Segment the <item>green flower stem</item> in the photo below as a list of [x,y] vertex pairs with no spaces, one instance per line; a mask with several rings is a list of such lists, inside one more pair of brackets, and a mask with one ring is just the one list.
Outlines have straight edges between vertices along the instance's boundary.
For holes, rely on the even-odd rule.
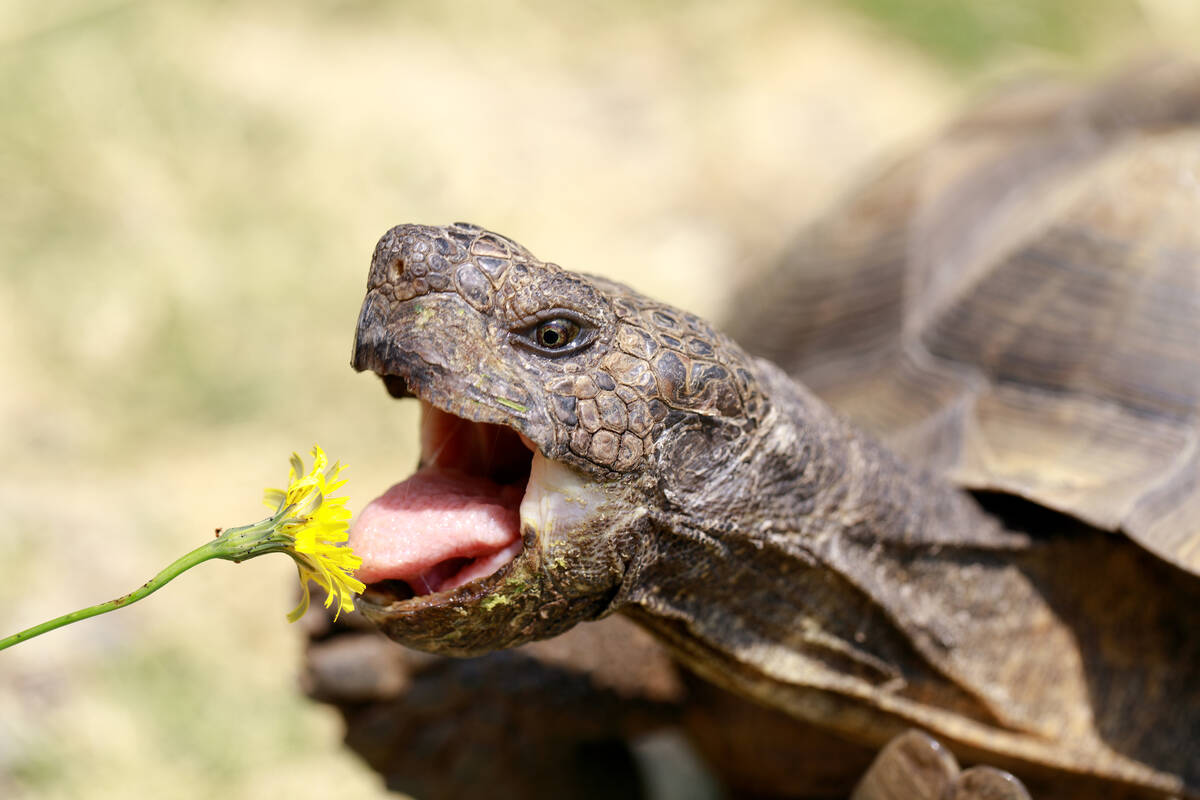
[[337,613],[354,610],[353,597],[365,588],[353,574],[363,561],[347,546],[350,513],[345,507],[346,498],[328,496],[347,482],[338,476],[344,467],[339,461],[330,465],[320,445],[313,445],[313,469],[306,475],[301,458],[293,453],[287,489],[268,489],[264,500],[276,509],[273,515],[254,524],[224,529],[212,540],[179,558],[135,591],[114,600],[64,615],[0,640],[0,650],[68,624],[121,608],[143,599],[196,565],[217,558],[237,563],[273,552],[286,553],[296,564],[302,588],[302,602],[287,617],[294,622],[310,607],[309,580],[316,583],[326,591],[326,608],[337,602]]
[[214,539],[179,558],[137,589],[116,599],[67,614],[29,628],[0,640],[0,650],[69,624],[130,605],[150,595],[184,572],[201,563],[216,558],[238,562],[270,552],[286,551],[285,539],[276,535],[273,529],[274,517],[253,525],[227,529]]

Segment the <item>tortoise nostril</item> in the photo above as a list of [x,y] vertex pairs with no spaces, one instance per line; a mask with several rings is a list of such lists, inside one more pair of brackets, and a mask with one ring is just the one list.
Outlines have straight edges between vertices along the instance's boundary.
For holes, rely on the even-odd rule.
[[405,269],[405,263],[403,257],[397,254],[389,263],[389,278],[394,280],[403,276]]

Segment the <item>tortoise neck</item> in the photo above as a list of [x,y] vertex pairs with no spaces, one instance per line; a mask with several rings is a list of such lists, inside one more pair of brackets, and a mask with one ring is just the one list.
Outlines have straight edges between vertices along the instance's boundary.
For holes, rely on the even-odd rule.
[[834,413],[818,398],[767,362],[759,361],[758,378],[772,406],[729,472],[704,484],[678,504],[684,511],[663,519],[661,542],[681,537],[698,543],[714,554],[745,542],[758,552],[780,547],[822,560],[849,540],[901,550],[950,546],[992,549],[1024,546],[1025,537],[1010,534],[965,491],[936,476],[905,464],[884,446]]
[[[995,551],[1024,548],[1027,537],[1006,531],[967,494],[934,477],[906,467],[883,446],[859,432],[771,365],[759,362],[760,380],[773,404],[737,466],[690,497],[690,511],[665,517],[630,574],[616,607],[659,635],[686,664],[729,689],[789,707],[799,715],[822,721],[830,714],[828,692],[858,699],[886,693],[911,709],[933,705],[988,724],[998,721],[990,705],[946,676],[941,643],[906,603],[909,593],[928,591],[919,582],[946,586],[930,590],[929,615],[959,612],[973,601],[953,583],[953,568],[969,561],[1003,573],[1003,555]],[[853,730],[878,734],[900,724],[894,714],[839,701],[838,716]]]
[[810,454],[815,479],[805,488],[812,510],[798,505],[784,490],[774,496],[770,505],[797,544],[811,549],[819,556],[847,539],[908,551],[948,546],[1010,549],[1025,545],[1025,537],[1004,532],[1003,526],[983,509],[971,494],[939,476],[906,464],[882,444],[839,417],[808,391],[791,383],[777,391],[790,391],[788,419],[779,423],[784,439],[794,437],[792,452]]

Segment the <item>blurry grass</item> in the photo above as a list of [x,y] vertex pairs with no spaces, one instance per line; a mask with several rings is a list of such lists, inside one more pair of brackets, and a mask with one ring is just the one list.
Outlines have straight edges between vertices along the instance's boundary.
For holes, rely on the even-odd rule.
[[[161,783],[157,796],[205,798],[235,794],[244,776],[268,765],[290,765],[315,744],[303,708],[254,677],[229,671],[234,660],[214,654],[203,660],[188,643],[152,643],[130,647],[118,659],[106,660],[75,692],[103,699],[121,712],[93,708],[96,716],[82,719],[84,731],[67,729],[80,724],[52,712],[43,723],[45,736],[10,766],[14,777],[34,785],[60,788],[66,796],[93,797],[99,789],[114,796],[129,796],[130,781],[122,776],[148,762],[170,766],[163,774],[150,778]],[[212,697],[213,672],[222,677],[219,703]],[[98,772],[93,752],[102,748],[110,752]],[[75,745],[64,754],[62,742],[70,741]],[[117,747],[106,746],[109,738],[117,739]],[[229,715],[229,708],[238,708],[238,715]],[[92,706],[96,701],[75,697]]]
[[[1007,54],[1041,49],[1088,63],[1132,45],[1109,38],[1131,6],[1115,1],[996,4],[885,0],[611,3],[370,1],[113,3],[18,0],[0,5],[0,442],[0,563],[0,628],[4,633],[129,590],[217,527],[259,518],[258,492],[286,475],[286,453],[318,442],[351,465],[350,494],[358,506],[402,476],[412,461],[413,413],[346,365],[373,241],[393,223],[465,219],[494,227],[568,267],[607,273],[680,305],[711,314],[737,271],[762,262],[866,164],[927,132],[962,98],[962,82]],[[135,608],[54,633],[0,655],[0,797],[380,797],[379,782],[340,748],[338,719],[298,696],[299,632],[283,623],[294,592],[294,569],[280,562],[204,566]],[[1122,31],[1136,45],[1138,25]]]
[[1098,42],[1111,42],[1119,30],[1140,24],[1142,20],[1140,4],[1129,0],[1007,0],[1001,3],[990,0],[849,0],[845,4],[890,31],[912,41],[917,47],[954,68],[963,69],[977,68],[1018,51],[1038,50],[1078,59],[1094,56]]
[[[471,216],[502,228],[506,219],[562,216],[554,181],[570,177],[538,151],[555,147],[580,175],[573,210],[581,222],[616,201],[742,181],[732,157],[726,175],[712,157],[696,159],[697,172],[653,176],[642,169],[648,161],[676,171],[669,150],[703,156],[720,150],[728,131],[689,129],[684,120],[720,98],[746,58],[721,29],[731,21],[760,36],[777,8],[768,3],[732,16],[697,7],[677,45],[649,36],[628,16],[590,30],[611,15],[596,4],[587,14],[549,17],[521,4],[466,14],[461,4],[324,3],[305,7],[305,15],[282,3],[244,11],[234,3],[120,6],[41,27],[2,55],[0,166],[6,176],[0,213],[0,269],[18,297],[9,323],[37,346],[37,360],[90,398],[86,410],[96,452],[128,451],[165,425],[205,426],[250,423],[269,415],[278,424],[298,424],[327,404],[305,401],[304,388],[281,378],[304,375],[309,386],[343,377],[369,243],[387,226],[420,211],[424,218]],[[663,109],[628,86],[642,67],[656,73],[680,99]],[[706,247],[706,233],[692,225],[680,246]],[[610,141],[626,136],[614,162],[602,163]],[[494,87],[478,86],[475,74],[498,70]],[[624,215],[658,227],[635,203]],[[54,438],[34,417],[26,435]],[[566,61],[580,76],[555,74],[555,65]],[[340,104],[342,116],[322,114],[328,101]],[[589,34],[596,42],[584,49],[570,43]],[[340,62],[344,78],[329,74],[326,65]],[[373,34],[383,21],[395,34]],[[426,24],[445,39],[421,35]],[[642,235],[665,242],[660,229]],[[444,202],[468,194],[473,203]],[[350,215],[374,202],[371,214]],[[372,75],[371,56],[384,62]],[[611,63],[618,52],[632,64]]]

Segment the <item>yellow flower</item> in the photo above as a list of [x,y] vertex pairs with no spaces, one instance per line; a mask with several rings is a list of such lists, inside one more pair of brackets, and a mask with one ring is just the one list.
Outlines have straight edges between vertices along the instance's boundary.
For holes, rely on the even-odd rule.
[[302,459],[293,453],[287,490],[267,489],[264,500],[276,510],[270,517],[253,524],[222,529],[215,538],[177,559],[137,589],[119,598],[63,615],[0,640],[0,650],[68,624],[127,606],[148,596],[187,570],[210,559],[222,559],[237,563],[269,553],[286,552],[297,564],[303,593],[301,603],[287,617],[294,622],[307,611],[310,601],[309,580],[314,581],[326,591],[326,608],[337,602],[335,617],[343,610],[353,611],[353,596],[366,587],[352,575],[362,562],[347,545],[350,513],[345,507],[346,498],[330,496],[347,482],[339,477],[343,468],[339,463],[329,465],[327,457],[318,445],[313,445],[313,469],[305,474]]
[[331,497],[347,480],[338,478],[344,466],[336,462],[331,465],[319,445],[313,445],[314,462],[311,470],[305,474],[302,459],[295,453],[292,457],[287,490],[267,489],[264,498],[266,504],[276,509],[273,519],[275,531],[290,539],[291,545],[287,551],[297,565],[302,588],[302,601],[287,617],[294,622],[306,612],[310,601],[309,580],[313,581],[326,591],[325,608],[337,603],[335,618],[342,610],[354,611],[353,596],[364,589],[364,584],[352,575],[362,562],[347,545],[350,513],[345,507],[346,497]]

